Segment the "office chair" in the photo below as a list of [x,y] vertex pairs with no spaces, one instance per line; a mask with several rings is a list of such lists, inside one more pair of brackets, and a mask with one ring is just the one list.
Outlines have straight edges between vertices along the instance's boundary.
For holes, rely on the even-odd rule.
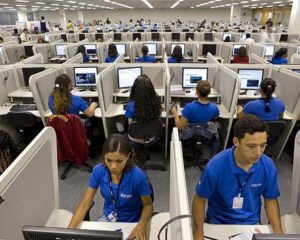
[[267,146],[265,150],[265,154],[269,156],[273,159],[276,159],[272,152],[270,148],[272,146],[276,143],[277,140],[283,132],[286,126],[286,122],[283,120],[280,120],[276,121],[266,121],[267,124],[269,129],[268,133]]
[[157,140],[163,129],[163,124],[160,120],[156,120],[150,123],[141,123],[134,121],[129,124],[128,129],[128,136],[132,141],[133,137],[135,139],[142,139],[144,143],[137,143],[133,141],[133,147],[137,156],[136,156],[138,161],[141,165],[142,168],[165,171],[167,169],[166,168],[165,164],[159,161],[151,161],[150,153],[149,149],[150,145],[153,145]]
[[53,127],[55,130],[57,138],[57,146],[58,162],[69,161],[60,178],[63,180],[65,179],[68,172],[74,164],[80,164],[87,167],[88,171],[92,172],[93,168],[88,164],[84,162],[88,157],[88,146],[86,134],[85,129],[80,119],[77,115],[67,114],[63,115],[51,115],[47,120],[47,125]]

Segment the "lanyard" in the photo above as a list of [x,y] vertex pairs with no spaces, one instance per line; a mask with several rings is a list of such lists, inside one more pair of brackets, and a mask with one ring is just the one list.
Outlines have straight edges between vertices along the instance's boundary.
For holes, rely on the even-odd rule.
[[242,190],[247,183],[248,180],[251,174],[252,173],[247,173],[245,177],[244,178],[243,182],[240,181],[240,179],[239,175],[237,175],[237,179],[239,186],[239,195],[241,195]]
[[119,191],[121,183],[123,178],[123,173],[122,175],[118,185],[117,190],[116,199],[115,197],[112,186],[112,182],[111,175],[110,176],[110,193],[112,200],[112,201],[114,205],[114,212],[116,213],[117,208],[117,204],[119,200]]

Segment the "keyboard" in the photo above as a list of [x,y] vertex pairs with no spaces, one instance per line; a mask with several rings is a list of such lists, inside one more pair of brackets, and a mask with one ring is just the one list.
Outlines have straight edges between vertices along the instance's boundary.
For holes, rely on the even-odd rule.
[[15,104],[17,105],[13,105],[10,110],[10,111],[15,112],[21,112],[30,111],[34,111],[38,110],[36,105],[34,104]]

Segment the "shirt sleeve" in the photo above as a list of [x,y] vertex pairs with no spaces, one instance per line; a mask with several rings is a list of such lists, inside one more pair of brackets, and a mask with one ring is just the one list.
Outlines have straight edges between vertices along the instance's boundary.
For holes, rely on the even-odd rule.
[[188,120],[189,120],[191,116],[191,112],[189,106],[191,104],[187,104],[182,111],[182,116],[184,117]]
[[150,185],[149,180],[145,173],[140,170],[136,173],[135,187],[137,192],[139,196],[149,196],[153,193],[152,192]]
[[249,102],[244,106],[243,112],[246,114],[253,114],[252,107],[253,103]]
[[279,197],[280,195],[278,184],[278,180],[276,167],[272,164],[273,166],[271,169],[273,170],[268,172],[270,173],[267,180],[268,181],[266,187],[263,192],[262,194],[265,199],[275,199]]
[[54,113],[54,101],[53,103],[54,100],[52,95],[50,95],[48,99],[48,106],[52,113],[53,115]]
[[211,168],[207,167],[206,167],[200,178],[195,190],[198,196],[204,198],[209,199],[215,190],[217,183],[217,175],[213,172]]
[[133,119],[135,115],[135,109],[134,104],[133,102],[129,102],[126,109],[125,113],[125,117],[128,118],[129,118]]
[[216,119],[218,116],[219,118],[220,112],[217,106],[215,104],[215,112],[213,118],[214,119]]
[[103,176],[103,171],[104,173],[103,169],[104,169],[102,165],[98,165],[94,168],[89,180],[89,187],[95,189],[97,189],[98,188],[100,184],[100,180],[101,180]]
[[84,100],[82,98],[78,97],[78,98],[77,102],[78,100],[79,109],[82,113],[83,112],[87,110],[88,106]]

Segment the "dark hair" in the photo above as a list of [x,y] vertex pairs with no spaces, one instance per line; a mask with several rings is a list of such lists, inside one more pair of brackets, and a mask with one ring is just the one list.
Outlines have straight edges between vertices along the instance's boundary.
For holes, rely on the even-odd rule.
[[209,94],[210,94],[211,91],[211,87],[209,82],[207,81],[199,81],[197,84],[196,91],[199,96],[200,97],[205,98],[207,99]]
[[254,115],[250,114],[245,114],[242,118],[237,121],[234,127],[234,137],[236,137],[239,139],[245,138],[244,137],[246,133],[253,135],[257,132],[268,132],[268,127],[266,123],[261,119]]
[[231,40],[230,36],[226,36],[226,39],[225,37],[224,42],[231,42]]
[[242,57],[247,57],[247,51],[246,47],[242,46],[238,49],[238,51],[237,56]]
[[274,58],[280,58],[284,56],[285,55],[287,55],[287,51],[288,53],[287,48],[281,48],[276,52],[275,53]]
[[181,46],[177,45],[176,45],[173,50],[172,54],[172,58],[175,58],[177,63],[183,62],[182,61],[183,59],[182,50]]
[[103,163],[106,167],[105,157],[105,153],[106,154],[110,152],[118,152],[126,156],[130,155],[127,161],[126,165],[124,169],[125,171],[129,171],[132,167],[133,166],[132,155],[132,148],[128,140],[124,135],[118,134],[111,134],[106,140],[103,146]]
[[29,29],[25,28],[24,27],[23,32],[27,30],[28,32],[28,30]]
[[20,151],[19,150],[16,145],[12,139],[9,134],[2,130],[0,130],[0,173],[1,176],[1,170],[4,171],[14,160],[18,155]]
[[41,16],[41,19],[44,20],[46,18],[43,16]]
[[250,33],[246,33],[246,38],[250,38],[251,36],[251,34]]
[[270,112],[270,100],[272,95],[275,90],[276,86],[276,82],[271,78],[266,78],[264,79],[263,79],[260,85],[260,88],[263,94],[264,93],[266,95],[265,100],[265,110],[266,112]]
[[4,42],[2,41],[4,41],[3,37],[0,36],[0,41]]
[[142,48],[143,57],[144,56],[146,56],[148,54],[149,50],[147,46],[145,44]]
[[159,119],[160,113],[160,102],[156,92],[150,79],[147,75],[143,74],[139,76],[135,79],[135,80],[131,90],[130,98],[135,104],[135,120],[139,122],[146,123]]
[[108,52],[108,56],[113,57],[115,57],[118,53],[117,48],[115,44],[111,43],[110,45],[109,43]]
[[72,100],[70,90],[71,81],[70,77],[66,74],[61,74],[56,77],[55,82],[55,86],[52,95],[54,99],[54,109],[56,114],[65,114],[69,112],[69,107],[71,106]]
[[77,51],[75,55],[78,55],[76,54],[81,53],[83,57],[84,56],[86,55],[86,49],[84,45],[79,45],[77,49]]

